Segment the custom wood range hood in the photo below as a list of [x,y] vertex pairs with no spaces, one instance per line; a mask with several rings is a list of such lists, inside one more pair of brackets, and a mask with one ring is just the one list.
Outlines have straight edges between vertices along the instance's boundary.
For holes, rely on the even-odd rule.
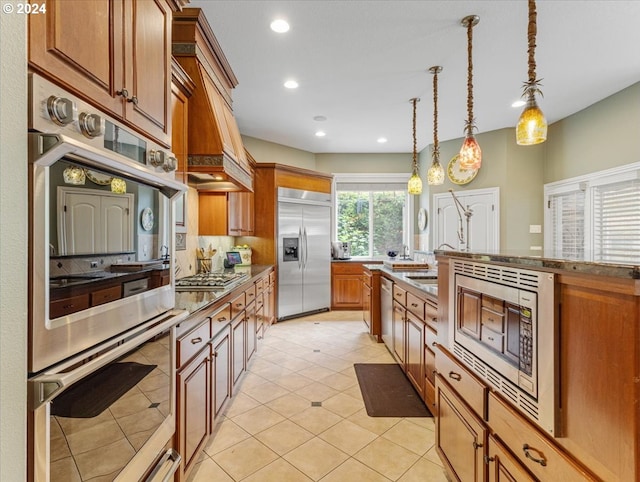
[[253,191],[253,182],[250,165],[247,159],[238,127],[231,108],[232,103],[231,92],[238,82],[202,10],[198,8],[186,8],[173,15],[173,36],[172,53],[193,81],[196,87],[189,100],[188,111],[188,168],[189,182],[202,191]]

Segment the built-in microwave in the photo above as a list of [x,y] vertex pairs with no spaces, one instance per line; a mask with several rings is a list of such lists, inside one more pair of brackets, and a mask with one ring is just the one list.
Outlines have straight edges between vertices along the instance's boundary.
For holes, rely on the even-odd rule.
[[450,265],[452,292],[450,311],[453,315],[449,336],[453,353],[491,386],[509,400],[524,414],[551,435],[557,435],[557,336],[554,274],[550,273],[484,264],[455,258]]

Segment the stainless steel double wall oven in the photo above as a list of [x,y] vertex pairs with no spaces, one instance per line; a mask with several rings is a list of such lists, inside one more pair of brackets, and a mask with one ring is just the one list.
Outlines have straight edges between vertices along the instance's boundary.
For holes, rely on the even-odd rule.
[[176,160],[168,150],[124,126],[54,84],[34,74],[30,76],[29,149],[30,250],[29,265],[29,399],[30,481],[136,480],[169,480],[179,461],[179,455],[170,447],[175,428],[175,327],[188,313],[175,309],[175,279],[173,265],[174,201],[186,187],[175,179]]

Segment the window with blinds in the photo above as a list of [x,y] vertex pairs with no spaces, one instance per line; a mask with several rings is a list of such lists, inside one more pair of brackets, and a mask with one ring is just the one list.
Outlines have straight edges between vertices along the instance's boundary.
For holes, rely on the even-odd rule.
[[549,196],[548,206],[551,212],[551,220],[553,228],[552,237],[552,256],[561,258],[584,259],[585,251],[585,192],[580,190],[558,194]]
[[594,261],[631,263],[636,264],[640,259],[640,181],[636,179],[593,187],[593,243]]
[[640,163],[633,163],[604,171],[545,185],[545,194],[548,209],[545,215],[545,248],[549,255],[557,257],[607,263],[640,264]]

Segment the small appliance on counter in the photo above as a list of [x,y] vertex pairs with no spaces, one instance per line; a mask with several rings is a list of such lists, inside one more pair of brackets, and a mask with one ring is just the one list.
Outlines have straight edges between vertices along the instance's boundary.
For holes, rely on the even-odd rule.
[[351,258],[350,242],[332,242],[332,258],[336,260],[347,260]]

